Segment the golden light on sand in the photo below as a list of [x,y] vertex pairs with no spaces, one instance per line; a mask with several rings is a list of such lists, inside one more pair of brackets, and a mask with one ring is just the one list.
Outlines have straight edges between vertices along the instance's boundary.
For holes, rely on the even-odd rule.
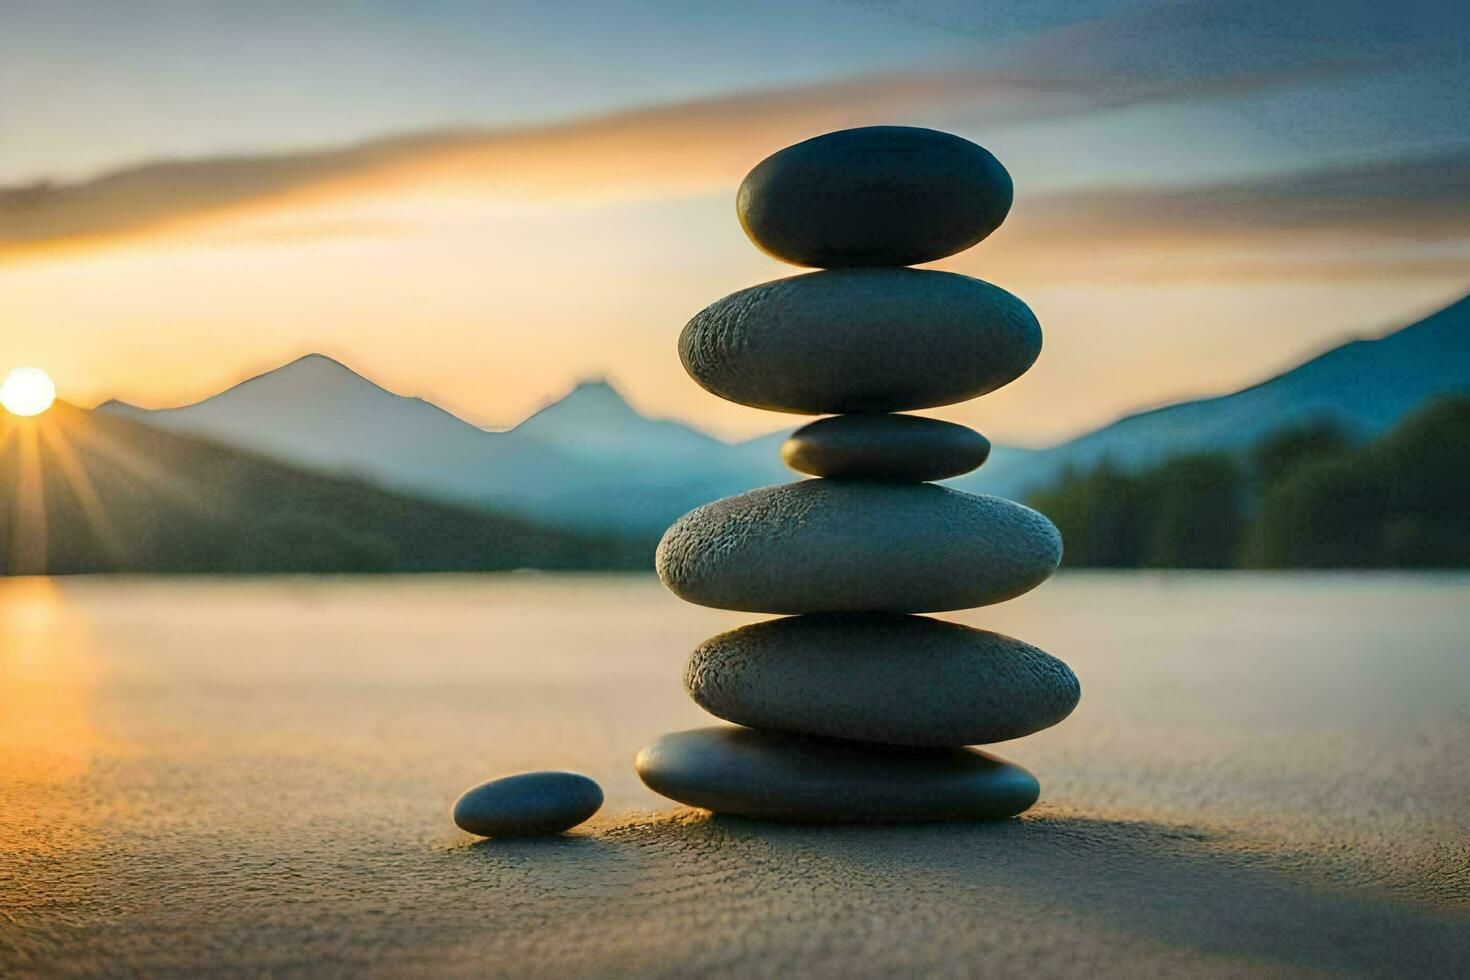
[[55,400],[56,390],[53,381],[45,371],[34,367],[19,367],[12,369],[0,386],[0,405],[16,416],[36,416],[47,410]]

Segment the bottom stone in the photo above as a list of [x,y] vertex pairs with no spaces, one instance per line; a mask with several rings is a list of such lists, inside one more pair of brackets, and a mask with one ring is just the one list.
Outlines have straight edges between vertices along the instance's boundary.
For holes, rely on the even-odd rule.
[[678,802],[722,813],[781,820],[825,822],[881,822],[1000,818],[1026,811],[1039,797],[1039,783],[1029,771],[978,750],[902,748],[759,731],[737,727],[711,727],[666,734],[640,752],[634,764],[647,787]]

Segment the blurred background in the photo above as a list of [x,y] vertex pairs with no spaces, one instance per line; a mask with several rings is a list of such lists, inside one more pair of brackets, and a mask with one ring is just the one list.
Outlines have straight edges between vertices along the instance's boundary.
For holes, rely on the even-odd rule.
[[658,532],[683,511],[715,497],[790,478],[775,452],[798,419],[736,406],[705,393],[683,374],[673,346],[682,323],[736,288],[796,272],[757,252],[734,220],[733,190],[749,167],[777,148],[833,128],[890,122],[950,129],[990,147],[1014,174],[1018,203],[996,235],[938,267],[990,279],[1031,303],[1047,336],[1038,366],[998,394],[933,413],[980,429],[998,446],[989,464],[954,484],[1032,501],[1063,527],[1070,564],[1117,566],[1442,566],[1470,562],[1465,391],[1470,388],[1470,215],[1470,59],[1462,42],[1470,17],[1454,4],[1238,0],[1160,5],[1119,0],[1014,3],[788,2],[713,6],[664,3],[106,3],[7,1],[0,55],[0,377],[11,371],[0,435],[8,571],[342,571],[648,567]]

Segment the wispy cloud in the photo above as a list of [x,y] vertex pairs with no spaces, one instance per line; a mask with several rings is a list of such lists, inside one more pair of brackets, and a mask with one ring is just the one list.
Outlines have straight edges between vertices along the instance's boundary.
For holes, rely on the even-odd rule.
[[[1133,105],[1226,97],[1329,76],[1374,72],[1407,47],[1438,43],[1417,33],[1389,32],[1370,45],[1359,32],[1325,29],[1311,36],[1262,31],[1257,2],[1176,6],[1055,29],[987,65],[854,77],[818,84],[658,106],[546,126],[511,129],[439,131],[390,137],[346,147],[277,154],[152,162],[79,183],[0,188],[0,254],[151,230],[302,196],[346,196],[454,183],[505,196],[665,194],[728,186],[769,149],[826,129],[913,118],[950,107],[976,125],[996,125],[1069,116]],[[1101,209],[1110,198],[1097,197],[1091,206]],[[1360,15],[1374,8],[1354,3]]]
[[1256,239],[1265,231],[1360,235],[1421,241],[1470,239],[1470,145],[1449,151],[1355,166],[1325,167],[1256,180],[1183,188],[1098,190],[1047,196],[1026,209],[1024,225],[1028,235],[1060,237],[1090,243],[1165,236],[1174,241]]
[[1021,197],[993,243],[946,261],[949,268],[987,278],[1080,281],[1323,281],[1348,277],[1381,281],[1470,279],[1470,147],[1355,166],[1322,167],[1258,179],[1180,187],[1122,187]]

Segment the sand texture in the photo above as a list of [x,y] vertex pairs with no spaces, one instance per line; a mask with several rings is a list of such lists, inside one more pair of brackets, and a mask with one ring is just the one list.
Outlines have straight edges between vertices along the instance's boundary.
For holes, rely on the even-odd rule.
[[[702,638],[759,618],[683,605],[647,577],[512,576],[358,580],[0,582],[0,977],[109,975],[958,976],[1463,976],[1470,949],[1470,680],[1465,661],[1466,577],[1064,574],[1014,603],[949,618],[1027,639],[1067,660],[1082,681],[1083,701],[1064,725],[994,749],[1039,775],[1043,801],[1022,819],[965,825],[796,827],[716,817],[663,803],[636,782],[631,755],[661,732],[710,723],[680,691],[680,665]],[[460,789],[503,772],[536,768],[579,769],[602,783],[608,801],[589,825],[552,840],[477,841],[453,827],[448,811]]]

